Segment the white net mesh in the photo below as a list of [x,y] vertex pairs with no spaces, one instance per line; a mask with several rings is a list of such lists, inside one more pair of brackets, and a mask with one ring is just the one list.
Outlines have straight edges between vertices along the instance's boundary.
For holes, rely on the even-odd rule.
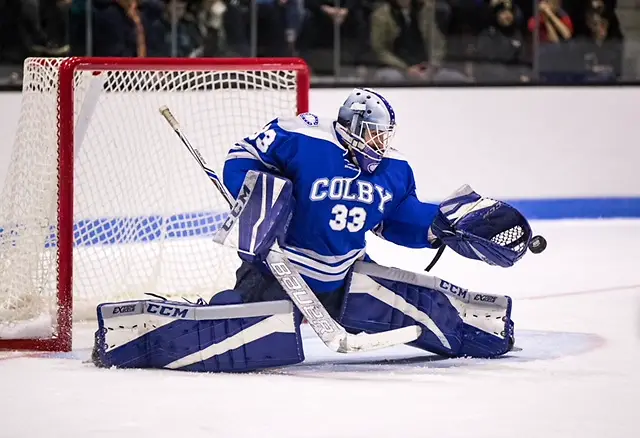
[[[297,84],[295,71],[225,70],[217,66],[215,71],[155,71],[140,69],[97,72],[79,70],[75,75],[74,108],[75,116],[73,296],[75,319],[92,317],[99,302],[147,297],[143,293],[150,292],[174,298],[202,296],[207,299],[216,292],[233,285],[235,269],[238,264],[236,253],[212,243],[210,237],[224,216],[228,206],[157,111],[160,106],[167,105],[179,121],[190,142],[201,151],[209,166],[221,172],[227,150],[239,139],[256,130],[274,117],[297,113]],[[0,203],[0,338],[25,336],[25,330],[35,322],[45,330],[42,334],[30,332],[27,336],[50,336],[55,327],[57,274],[58,136],[58,72],[62,59],[31,59],[26,62],[21,115],[10,169]]]

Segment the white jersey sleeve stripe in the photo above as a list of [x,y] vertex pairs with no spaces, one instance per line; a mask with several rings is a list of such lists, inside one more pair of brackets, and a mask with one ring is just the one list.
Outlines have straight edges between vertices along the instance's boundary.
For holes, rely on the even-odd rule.
[[260,158],[260,156],[254,147],[250,144],[243,140],[236,143],[235,145],[230,151],[227,158],[238,151],[246,151],[250,156],[246,156],[240,157],[236,156],[233,158],[252,158],[260,162],[265,166],[271,170],[278,171],[276,167],[265,162]]
[[305,256],[294,253],[285,249],[285,253],[288,259],[292,261],[327,274],[338,274],[347,271],[357,259],[357,256],[344,261],[340,264],[335,266],[328,265],[320,261],[317,261]]
[[346,260],[351,259],[362,256],[365,252],[365,248],[357,248],[352,250],[345,254],[341,255],[333,256],[335,255],[328,256],[320,254],[312,250],[297,247],[293,246],[288,246],[284,249],[287,251],[297,253],[300,255],[304,255],[311,259],[318,261],[327,265],[331,265],[333,264],[340,263]]
[[291,261],[293,265],[294,265],[301,275],[323,282],[327,283],[331,282],[340,281],[345,278],[349,271],[348,269],[341,273],[337,274],[327,274],[321,273],[299,264],[292,260]]
[[244,150],[233,150],[228,153],[226,158],[225,161],[232,159],[236,159],[240,158],[251,159],[256,161],[260,161],[260,160],[256,158],[251,154],[248,152]]

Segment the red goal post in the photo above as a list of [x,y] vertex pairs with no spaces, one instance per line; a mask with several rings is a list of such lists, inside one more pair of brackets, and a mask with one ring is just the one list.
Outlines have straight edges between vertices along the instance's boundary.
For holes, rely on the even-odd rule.
[[194,142],[215,170],[221,170],[226,152],[235,142],[275,117],[308,111],[310,75],[305,61],[295,58],[30,58],[25,63],[21,114],[9,171],[0,202],[0,349],[60,351],[71,351],[73,319],[89,319],[98,302],[143,297],[145,292],[198,296],[210,292],[209,286],[229,287],[218,273],[234,262],[229,253],[210,247],[208,237],[224,214],[222,204],[196,175],[201,172],[182,163],[183,149],[158,115],[158,104],[169,102]]

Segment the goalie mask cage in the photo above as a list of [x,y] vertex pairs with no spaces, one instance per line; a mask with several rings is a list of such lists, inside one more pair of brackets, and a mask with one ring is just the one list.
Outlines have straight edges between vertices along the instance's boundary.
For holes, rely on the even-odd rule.
[[72,320],[94,319],[97,303],[146,298],[147,291],[175,299],[208,299],[216,292],[233,286],[239,259],[234,251],[211,242],[211,235],[226,217],[227,204],[190,156],[157,109],[166,104],[178,119],[186,135],[214,170],[221,172],[227,151],[238,141],[276,117],[308,111],[309,70],[303,60],[292,58],[273,59],[31,58],[25,61],[21,112],[10,165],[0,200],[0,349],[70,351],[72,346]]

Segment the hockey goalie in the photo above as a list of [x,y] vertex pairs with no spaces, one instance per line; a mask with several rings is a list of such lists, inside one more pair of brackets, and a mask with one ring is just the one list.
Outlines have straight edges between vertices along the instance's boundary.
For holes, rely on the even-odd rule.
[[396,127],[395,114],[388,100],[372,89],[354,89],[339,109],[337,118],[326,119],[309,113],[270,121],[262,130],[241,140],[230,149],[224,167],[222,186],[214,172],[203,168],[233,204],[228,217],[214,235],[212,245],[221,244],[235,248],[243,262],[236,272],[236,284],[232,290],[212,291],[212,298],[194,303],[169,301],[160,298],[98,305],[93,362],[100,367],[153,368],[211,372],[242,372],[295,364],[305,360],[299,325],[306,320],[328,348],[345,353],[405,344],[447,357],[495,358],[512,350],[515,340],[510,297],[468,291],[436,277],[378,265],[366,254],[365,233],[369,231],[388,241],[410,248],[450,248],[461,256],[502,267],[510,267],[524,256],[533,236],[527,220],[511,205],[481,196],[465,184],[437,205],[418,200],[412,168],[390,144]]

